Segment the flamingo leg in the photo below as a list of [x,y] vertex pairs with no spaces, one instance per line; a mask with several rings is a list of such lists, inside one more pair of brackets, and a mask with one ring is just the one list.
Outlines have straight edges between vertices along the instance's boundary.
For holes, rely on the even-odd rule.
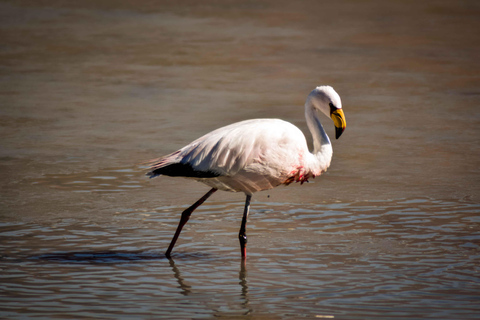
[[187,222],[192,212],[197,208],[214,193],[218,189],[213,188],[208,192],[201,198],[191,206],[182,212],[181,218],[178,226],[174,236],[170,244],[168,249],[165,253],[166,257],[170,259],[170,255],[177,240],[181,232],[183,227]]
[[241,249],[242,259],[246,259],[246,246],[247,242],[246,229],[246,223],[248,218],[249,212],[250,203],[251,199],[251,195],[247,195],[246,198],[245,206],[243,215],[242,222],[239,234],[239,238],[240,244]]

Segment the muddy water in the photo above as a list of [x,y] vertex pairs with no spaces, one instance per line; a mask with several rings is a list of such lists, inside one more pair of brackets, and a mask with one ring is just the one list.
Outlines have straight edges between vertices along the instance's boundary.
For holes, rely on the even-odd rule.
[[[140,4],[127,1],[41,1],[17,1],[0,2],[0,138],[1,205],[0,210],[0,318],[205,319],[281,319],[304,318],[365,319],[478,318],[480,314],[480,251],[479,122],[480,87],[478,58],[480,50],[478,36],[480,8],[476,1],[415,2],[393,1],[338,1],[331,3],[313,1],[191,2],[144,1]],[[217,193],[195,212],[176,246],[172,261],[163,256],[177,224],[180,212],[209,189],[193,181],[163,177],[147,181],[139,163],[167,153],[220,126],[247,118],[274,117],[289,120],[307,133],[302,106],[309,91],[320,83],[334,86],[342,98],[348,126],[343,136],[334,142],[334,159],[328,173],[303,186],[293,185],[255,194],[247,230],[249,258],[242,265],[237,238],[244,198],[242,194]],[[332,137],[333,125],[325,118],[325,128]]]

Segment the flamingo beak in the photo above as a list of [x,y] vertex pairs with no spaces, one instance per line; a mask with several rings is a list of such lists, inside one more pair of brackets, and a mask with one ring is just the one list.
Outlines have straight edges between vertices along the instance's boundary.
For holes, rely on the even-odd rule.
[[335,127],[336,135],[336,139],[338,139],[346,128],[346,122],[344,114],[342,109],[338,108],[331,112],[331,117],[334,123]]

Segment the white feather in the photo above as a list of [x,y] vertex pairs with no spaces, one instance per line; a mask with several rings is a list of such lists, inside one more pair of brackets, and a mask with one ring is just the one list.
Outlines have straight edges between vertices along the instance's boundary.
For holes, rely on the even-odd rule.
[[314,142],[314,150],[313,154],[309,152],[305,137],[301,131],[291,123],[278,119],[260,119],[248,120],[232,124],[213,131],[203,136],[177,151],[162,158],[153,161],[151,176],[154,170],[178,163],[191,167],[196,172],[207,172],[214,173],[216,177],[192,177],[213,188],[228,191],[241,191],[249,195],[257,191],[269,189],[282,184],[288,184],[294,181],[301,182],[319,175],[329,167],[332,156],[332,147],[315,111],[320,110],[328,116],[330,111],[329,103],[333,103],[341,109],[340,97],[330,86],[318,87],[308,96],[305,106],[305,113],[308,126],[312,134]]

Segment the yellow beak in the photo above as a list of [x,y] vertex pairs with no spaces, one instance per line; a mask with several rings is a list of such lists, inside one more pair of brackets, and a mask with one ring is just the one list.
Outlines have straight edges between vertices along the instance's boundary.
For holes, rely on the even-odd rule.
[[336,139],[338,139],[346,128],[346,122],[344,114],[342,109],[336,109],[331,113],[331,117],[334,123],[336,130]]

